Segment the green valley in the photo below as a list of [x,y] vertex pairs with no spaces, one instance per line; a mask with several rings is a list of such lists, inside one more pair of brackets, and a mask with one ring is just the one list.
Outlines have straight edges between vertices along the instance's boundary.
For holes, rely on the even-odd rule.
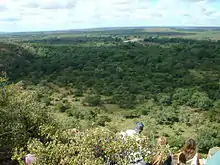
[[[18,160],[28,151],[50,155],[45,164],[51,163],[66,164],[61,162],[70,158],[77,152],[83,151],[79,157],[66,163],[73,164],[85,164],[90,161],[97,164],[102,164],[104,160],[94,158],[94,154],[89,155],[89,146],[98,142],[98,138],[102,136],[102,132],[96,133],[95,129],[104,129],[103,138],[111,135],[108,131],[115,133],[134,127],[137,122],[142,121],[145,126],[143,134],[152,141],[161,136],[168,137],[170,146],[173,151],[177,151],[188,137],[192,137],[198,140],[199,153],[207,153],[210,147],[220,146],[220,45],[219,37],[220,31],[216,28],[198,28],[192,29],[170,28],[112,28],[108,29],[98,29],[71,31],[41,32],[0,34],[0,68],[1,74],[0,113],[0,147],[8,151]],[[77,135],[75,140],[86,147],[88,145],[88,150],[78,147],[71,150],[68,141],[73,139],[72,135],[64,135],[60,132],[75,128],[87,132],[90,139],[94,139],[85,143],[81,137]],[[115,150],[108,151],[109,155],[119,150],[117,144]],[[56,143],[67,149],[61,151],[55,144]],[[34,146],[32,151],[29,145]],[[51,145],[47,146],[49,140]],[[85,160],[80,159],[85,156]],[[68,150],[65,154],[61,153]]]

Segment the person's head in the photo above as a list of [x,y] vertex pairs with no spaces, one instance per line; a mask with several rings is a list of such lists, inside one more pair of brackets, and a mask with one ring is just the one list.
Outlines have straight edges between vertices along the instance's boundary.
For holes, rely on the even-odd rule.
[[208,154],[207,159],[210,159],[214,154],[215,156],[215,152],[216,154],[219,150],[220,152],[220,147],[214,147],[210,149],[209,150]]
[[168,143],[168,139],[166,137],[162,136],[158,138],[157,141],[157,145],[161,145],[159,146],[163,145],[167,145]]
[[193,139],[192,138],[188,139],[185,143],[184,148],[186,150],[196,150],[196,141]]
[[185,159],[188,160],[192,158],[196,153],[196,141],[194,139],[190,138],[191,139],[188,139],[185,143],[184,147],[182,148],[182,152],[185,156]]
[[136,126],[136,131],[137,129],[138,133],[141,133],[143,130],[144,126],[142,122],[138,122]]

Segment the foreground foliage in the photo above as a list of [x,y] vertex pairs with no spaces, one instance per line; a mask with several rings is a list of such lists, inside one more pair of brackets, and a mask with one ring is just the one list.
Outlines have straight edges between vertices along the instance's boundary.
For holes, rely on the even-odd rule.
[[[18,86],[12,84],[7,86],[7,79],[1,78],[0,101],[0,149],[6,152],[10,152],[13,148],[25,146],[29,139],[34,137],[40,139],[40,132],[39,127],[45,125],[49,125],[47,124],[54,125],[53,120],[49,114],[47,109],[40,103],[36,101],[36,96],[34,92],[25,92],[21,90]],[[1,155],[0,160],[1,162]]]
[[[37,155],[39,159],[39,163],[43,165],[50,164],[71,165],[90,164],[101,165],[105,163],[130,164],[128,162],[134,161],[136,157],[140,157],[140,154],[146,161],[150,161],[151,158],[161,150],[165,159],[169,152],[169,147],[158,148],[153,142],[143,136],[140,137],[140,140],[129,138],[125,141],[118,135],[116,137],[115,133],[111,132],[107,129],[101,128],[91,129],[81,132],[76,132],[72,133],[65,132],[57,131],[53,134],[48,134],[48,127],[46,132],[42,131],[51,139],[47,143],[43,144],[43,143],[36,139],[30,140],[27,146],[28,151]],[[16,149],[14,158],[17,159],[21,158],[27,154],[27,152],[22,152],[22,149]],[[135,155],[136,151],[139,153]]]

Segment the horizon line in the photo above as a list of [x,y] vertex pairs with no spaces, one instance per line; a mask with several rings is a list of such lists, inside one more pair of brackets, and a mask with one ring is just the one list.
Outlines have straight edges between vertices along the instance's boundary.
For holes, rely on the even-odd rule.
[[95,30],[99,30],[103,29],[104,30],[122,28],[128,29],[129,28],[184,28],[182,29],[187,28],[220,28],[220,26],[209,26],[205,25],[207,26],[198,25],[182,26],[178,26],[172,25],[174,26],[170,25],[172,26],[118,26],[102,27],[97,27],[85,28],[69,29],[65,29],[49,30],[44,30],[28,31],[18,31],[6,32],[2,31],[2,33],[0,30],[0,35],[4,34],[17,33],[34,33],[51,32],[57,32],[74,31],[81,31],[92,30],[90,31]]

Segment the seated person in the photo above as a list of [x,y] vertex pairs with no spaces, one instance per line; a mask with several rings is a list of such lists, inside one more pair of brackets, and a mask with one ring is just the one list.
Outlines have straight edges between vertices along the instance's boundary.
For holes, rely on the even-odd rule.
[[138,122],[135,129],[131,129],[124,131],[126,132],[121,132],[120,135],[122,135],[123,138],[129,137],[133,137],[137,135],[141,135],[139,134],[143,131],[144,127],[143,123],[142,122]]
[[192,138],[188,139],[185,143],[185,144],[181,150],[182,151],[178,154],[177,163],[177,164],[192,165],[199,165],[199,158],[196,147],[196,141],[193,139]]
[[170,152],[167,158],[167,154],[166,156],[167,153],[165,152],[166,148],[167,144],[168,146],[168,140],[167,138],[162,136],[163,137],[159,137],[157,140],[157,145],[159,152],[157,153],[156,154],[153,158],[151,162],[151,163],[148,164],[153,165],[172,165],[172,156]]
[[[139,137],[140,134],[143,130],[144,126],[142,122],[138,122],[135,129],[131,129],[127,130],[124,132],[120,132],[120,134],[125,141],[126,143],[126,138],[129,137],[134,137],[137,141],[142,140]],[[139,152],[136,152],[130,153],[129,158],[132,165],[139,165],[146,164],[143,159],[142,155],[141,154],[141,147]]]

